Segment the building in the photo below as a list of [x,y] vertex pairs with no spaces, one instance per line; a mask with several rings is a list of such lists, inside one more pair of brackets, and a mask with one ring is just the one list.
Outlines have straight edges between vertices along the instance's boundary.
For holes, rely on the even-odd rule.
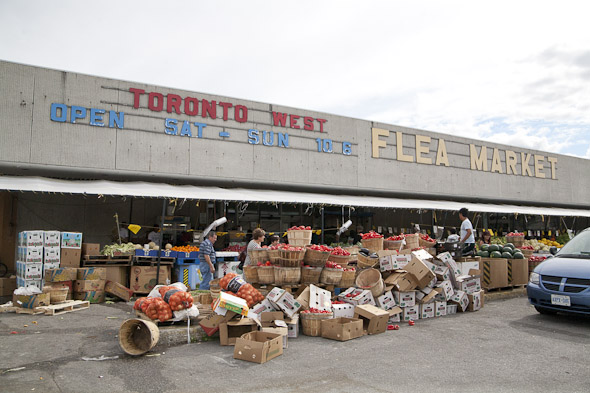
[[150,226],[166,213],[190,217],[192,227],[201,228],[218,216],[226,215],[231,219],[223,231],[260,225],[271,231],[281,231],[293,224],[303,223],[332,230],[349,218],[365,229],[381,227],[382,232],[401,232],[416,223],[429,232],[433,226],[457,226],[456,210],[463,205],[480,214],[477,228],[522,229],[544,232],[586,227],[590,213],[590,160],[503,145],[289,107],[41,68],[1,61],[0,70],[1,101],[0,110],[0,176],[3,246],[0,258],[9,262],[15,233],[24,229],[58,229],[84,232],[87,241],[110,243],[116,212],[122,222]]

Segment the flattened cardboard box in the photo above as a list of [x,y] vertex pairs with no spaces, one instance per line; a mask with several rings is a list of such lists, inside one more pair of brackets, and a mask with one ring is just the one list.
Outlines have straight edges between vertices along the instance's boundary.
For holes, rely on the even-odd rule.
[[258,330],[258,326],[254,319],[247,318],[244,318],[236,320],[231,320],[220,324],[219,329],[220,345],[225,346],[230,346],[235,345],[236,340],[244,334]]
[[346,341],[360,337],[364,335],[363,322],[361,319],[349,318],[340,318],[321,320],[321,337],[341,341]]
[[244,335],[236,340],[234,351],[234,359],[243,360],[261,364],[270,360],[283,354],[282,337],[280,334],[262,332],[258,331],[244,334]]
[[360,305],[355,307],[355,313],[354,318],[361,319],[363,320],[363,328],[366,332],[366,334],[375,334],[384,333],[387,328],[387,322],[389,318],[389,314],[388,312],[377,307],[372,305]]

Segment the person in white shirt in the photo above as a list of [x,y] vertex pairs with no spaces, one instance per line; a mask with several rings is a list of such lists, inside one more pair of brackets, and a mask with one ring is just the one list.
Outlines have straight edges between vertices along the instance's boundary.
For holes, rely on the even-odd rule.
[[467,208],[462,208],[459,212],[459,217],[462,222],[460,232],[460,242],[465,244],[464,245],[462,250],[462,254],[465,255],[473,251],[475,247],[475,239],[473,231],[473,227],[469,219],[467,218],[468,210]]
[[158,224],[154,224],[154,228],[148,235],[148,239],[150,242],[154,242],[157,246],[159,243],[161,238],[161,234],[159,229],[159,225]]

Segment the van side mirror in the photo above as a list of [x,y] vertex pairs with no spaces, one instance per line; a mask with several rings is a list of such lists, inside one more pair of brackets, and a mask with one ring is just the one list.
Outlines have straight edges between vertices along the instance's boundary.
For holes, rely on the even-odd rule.
[[557,251],[558,251],[557,248],[558,247],[552,246],[549,250],[552,255],[556,255]]

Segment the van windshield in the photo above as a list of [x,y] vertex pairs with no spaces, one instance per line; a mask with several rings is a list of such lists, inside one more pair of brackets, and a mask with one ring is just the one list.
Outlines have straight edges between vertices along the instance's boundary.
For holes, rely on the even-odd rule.
[[586,256],[590,256],[590,230],[585,230],[576,236],[565,245],[557,254],[557,256],[574,255]]

